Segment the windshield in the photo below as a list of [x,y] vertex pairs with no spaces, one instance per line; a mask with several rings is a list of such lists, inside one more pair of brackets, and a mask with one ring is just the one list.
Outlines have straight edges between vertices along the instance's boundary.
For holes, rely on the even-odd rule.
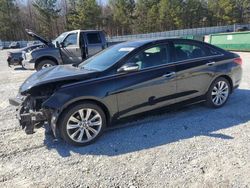
[[66,37],[67,33],[66,31],[65,33],[63,33],[57,37],[57,38],[52,41],[52,42],[55,46],[57,40],[60,44],[65,37]]
[[101,71],[105,70],[113,65],[120,60],[126,55],[130,52],[136,48],[134,47],[126,46],[123,44],[119,44],[114,46],[113,46],[103,51],[88,59],[79,65],[80,68],[87,69],[92,69],[96,70]]

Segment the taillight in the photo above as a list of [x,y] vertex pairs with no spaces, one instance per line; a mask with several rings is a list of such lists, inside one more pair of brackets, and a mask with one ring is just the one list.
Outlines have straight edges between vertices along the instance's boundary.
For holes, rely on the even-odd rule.
[[239,57],[237,58],[236,59],[235,57],[234,62],[240,65],[242,65],[243,62],[241,58]]

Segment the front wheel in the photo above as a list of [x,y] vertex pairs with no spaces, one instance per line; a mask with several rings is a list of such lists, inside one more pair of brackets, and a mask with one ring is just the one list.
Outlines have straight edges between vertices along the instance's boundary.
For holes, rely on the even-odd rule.
[[214,108],[219,108],[223,106],[227,101],[229,97],[231,88],[229,83],[228,80],[222,77],[216,79],[211,85],[207,93],[206,98],[206,102],[207,106]]
[[72,106],[63,113],[59,121],[60,131],[62,138],[67,142],[74,145],[83,146],[87,145],[95,141],[103,132],[106,126],[106,119],[105,115],[103,111],[100,107],[95,104],[91,103],[81,103],[83,104],[74,105]]
[[36,70],[38,71],[45,68],[51,67],[56,65],[57,64],[53,61],[48,59],[44,60],[43,60],[39,62],[36,66]]

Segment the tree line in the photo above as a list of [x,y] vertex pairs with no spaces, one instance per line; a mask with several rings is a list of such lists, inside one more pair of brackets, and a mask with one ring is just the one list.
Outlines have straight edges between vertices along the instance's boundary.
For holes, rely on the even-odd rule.
[[24,40],[28,38],[24,30],[28,28],[50,39],[54,38],[61,33],[68,30],[81,29],[97,29],[104,30],[109,36],[131,34],[166,31],[170,30],[224,25],[238,23],[250,23],[250,0],[108,0],[104,3],[100,0],[0,0],[0,40]]

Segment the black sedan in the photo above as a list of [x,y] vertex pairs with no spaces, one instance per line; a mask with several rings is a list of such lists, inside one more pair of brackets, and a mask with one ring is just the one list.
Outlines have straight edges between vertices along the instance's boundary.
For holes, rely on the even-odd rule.
[[23,56],[22,58],[23,53],[31,51],[35,49],[43,46],[43,44],[38,44],[30,46],[14,51],[10,52],[8,52],[7,63],[8,61],[8,66],[14,65],[14,66],[18,65],[22,65]]
[[16,99],[10,99],[10,103],[19,106],[18,111],[18,115],[21,125],[28,134],[33,133],[35,127],[39,127],[47,121],[56,137],[60,136],[66,141],[75,145],[85,145],[93,142],[101,135],[106,128],[115,124],[115,121],[129,116],[137,114],[182,102],[204,102],[208,106],[214,108],[222,107],[227,101],[233,90],[239,86],[242,77],[241,58],[235,54],[205,43],[191,40],[179,39],[166,39],[162,40],[147,40],[122,43],[111,47],[88,59],[77,67],[70,65],[57,66],[45,69],[34,74],[26,80],[20,88],[19,93]]

